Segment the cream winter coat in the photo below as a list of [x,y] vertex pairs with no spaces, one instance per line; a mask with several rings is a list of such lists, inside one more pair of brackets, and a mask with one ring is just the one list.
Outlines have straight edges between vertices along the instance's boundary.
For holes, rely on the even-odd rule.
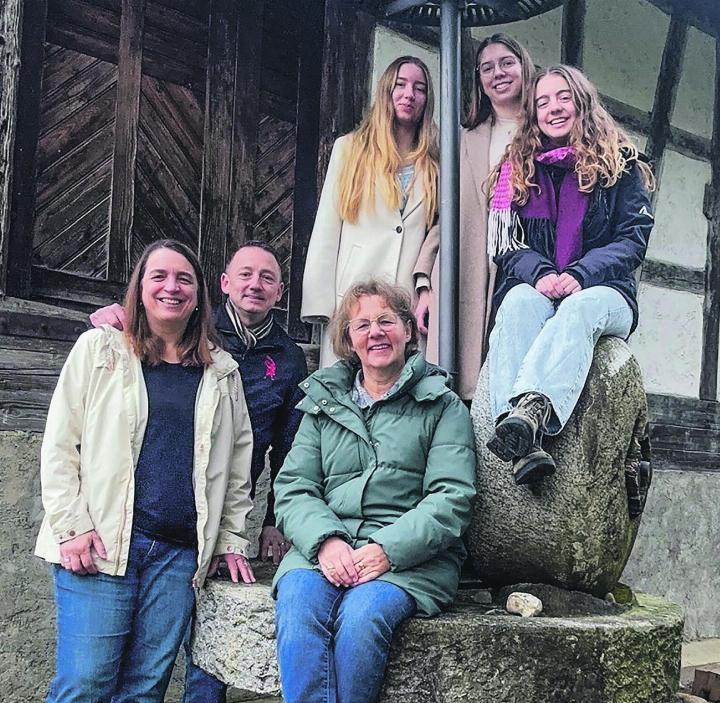
[[[107,560],[96,558],[97,570],[110,575],[125,575],[133,518],[134,492],[134,471],[142,444],[147,420],[148,402],[140,361],[129,348],[123,333],[106,326],[83,333],[72,349],[64,366],[51,402],[41,452],[42,501],[46,512],[34,553],[50,562],[60,563],[59,544],[90,530],[96,530],[107,549]],[[213,363],[204,370],[195,402],[194,435],[194,481],[197,516],[198,566],[193,582],[198,588],[204,580],[213,554],[232,552],[245,554],[248,542],[244,535],[246,517],[252,506],[250,498],[250,472],[252,449],[252,432],[236,362],[225,351],[213,351]]]
[[[473,399],[481,365],[487,353],[487,336],[496,268],[487,255],[487,234],[488,212],[487,194],[483,191],[484,183],[493,165],[489,163],[491,125],[489,120],[472,130],[462,129],[460,137],[460,182],[459,277],[458,281],[459,295],[457,353],[458,375],[456,391],[462,399]],[[416,276],[432,277],[434,289],[438,280],[436,258],[439,245],[439,228],[434,227],[425,241],[414,271]],[[427,357],[435,362],[437,351],[437,290],[432,297]]]
[[[413,289],[413,271],[426,234],[426,216],[421,183],[416,179],[403,214],[398,210],[391,210],[377,191],[374,208],[362,207],[356,223],[343,221],[338,212],[338,185],[344,159],[352,134],[337,139],[333,147],[310,241],[304,272],[301,317],[305,322],[326,323],[333,313],[346,290],[354,283],[374,276]],[[329,341],[324,333],[319,366],[326,366],[337,360],[331,350]]]

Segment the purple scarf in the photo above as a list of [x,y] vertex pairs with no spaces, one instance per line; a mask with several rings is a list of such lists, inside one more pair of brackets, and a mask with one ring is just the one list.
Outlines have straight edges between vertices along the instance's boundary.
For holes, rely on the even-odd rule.
[[534,159],[541,164],[558,166],[566,171],[560,186],[558,197],[551,177],[545,169],[536,169],[535,180],[540,189],[531,188],[527,203],[516,210],[512,203],[511,179],[511,165],[506,161],[502,164],[492,201],[489,222],[488,253],[492,256],[529,246],[523,240],[522,228],[518,217],[550,220],[555,226],[555,262],[559,272],[582,255],[582,223],[590,203],[590,194],[579,191],[575,171],[576,155],[574,147],[552,147],[538,154]]

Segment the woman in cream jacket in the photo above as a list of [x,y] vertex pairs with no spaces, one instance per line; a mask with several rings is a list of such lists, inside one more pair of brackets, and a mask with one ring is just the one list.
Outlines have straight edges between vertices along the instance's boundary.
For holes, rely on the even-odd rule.
[[[462,399],[469,400],[473,398],[480,369],[487,352],[487,337],[495,269],[487,254],[488,194],[485,181],[515,134],[521,115],[524,94],[534,74],[534,66],[526,49],[508,35],[497,33],[481,41],[476,54],[476,83],[468,121],[460,136],[460,207],[458,305],[458,377],[455,390]],[[433,228],[425,241],[414,271],[418,302],[416,310],[420,332],[428,335],[427,358],[435,362],[437,353],[437,296],[430,290],[438,287],[436,257],[439,245],[439,228]]]
[[304,321],[323,324],[320,366],[325,367],[337,361],[324,328],[346,290],[355,282],[373,276],[412,289],[413,271],[426,234],[436,218],[438,158],[436,127],[432,120],[434,99],[428,68],[416,57],[404,56],[392,62],[378,81],[374,102],[360,126],[353,132],[338,139],[334,145],[319,204],[304,271],[301,317]]
[[103,701],[160,703],[164,698],[174,661],[193,611],[195,590],[223,556],[234,580],[255,581],[246,557],[245,519],[250,509],[252,433],[236,362],[213,342],[211,309],[197,256],[179,242],[164,240],[147,246],[131,278],[125,302],[128,318],[125,333],[106,327],[85,332],[70,352],[52,398],[41,453],[42,498],[45,514],[35,553],[53,565],[57,620],[57,665],[47,702]]

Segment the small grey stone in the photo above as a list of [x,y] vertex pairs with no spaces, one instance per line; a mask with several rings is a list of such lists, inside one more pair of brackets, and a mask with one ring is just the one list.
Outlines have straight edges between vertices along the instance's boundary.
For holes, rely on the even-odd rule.
[[533,617],[538,615],[542,612],[543,606],[542,601],[538,598],[528,593],[514,592],[508,596],[505,607],[508,612],[512,614],[516,614],[522,617]]

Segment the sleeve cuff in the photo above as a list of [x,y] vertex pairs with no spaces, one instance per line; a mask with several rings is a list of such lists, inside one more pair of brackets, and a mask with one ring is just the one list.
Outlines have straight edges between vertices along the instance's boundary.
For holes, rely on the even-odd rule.
[[232,533],[226,531],[219,534],[215,547],[214,556],[219,556],[228,553],[239,554],[247,557],[249,544],[248,540],[239,537]]
[[88,515],[86,515],[79,518],[75,524],[62,528],[53,528],[53,534],[56,541],[60,544],[71,540],[78,536],[91,531],[95,529],[93,522]]
[[419,292],[422,288],[426,288],[431,291],[431,285],[430,278],[424,274],[418,274],[415,278],[415,290]]

